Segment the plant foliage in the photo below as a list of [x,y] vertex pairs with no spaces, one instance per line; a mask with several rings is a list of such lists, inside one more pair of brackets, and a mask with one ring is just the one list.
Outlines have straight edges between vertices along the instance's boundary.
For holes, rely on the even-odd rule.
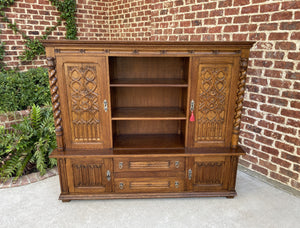
[[[76,12],[76,0],[49,0],[52,4],[57,7],[57,10],[61,13],[56,25],[51,27],[47,27],[45,31],[43,36],[35,39],[32,39],[29,37],[22,31],[18,28],[17,24],[12,22],[9,18],[5,16],[5,9],[13,5],[15,0],[0,0],[0,16],[3,22],[7,23],[8,27],[14,31],[14,33],[18,33],[22,35],[23,39],[26,39],[25,46],[26,48],[22,54],[19,58],[24,61],[29,61],[33,60],[37,56],[45,54],[45,49],[41,41],[47,39],[56,28],[61,25],[63,20],[65,21],[66,29],[66,39],[70,39],[73,40],[77,39],[77,35],[76,18],[75,16]],[[3,71],[3,63],[1,64],[5,52],[1,53],[1,48],[0,50],[0,70]],[[4,45],[3,43],[0,44]],[[2,55],[2,60],[1,59]]]
[[0,92],[1,96],[0,103],[0,112],[14,111],[27,109],[28,106],[37,105],[43,105],[51,101],[47,69],[41,68],[35,68],[25,72],[8,71],[4,73],[0,73]]
[[5,64],[3,62],[4,57],[5,53],[5,44],[4,42],[0,42],[0,72],[3,72],[4,70]]
[[8,131],[1,127],[0,128],[0,175],[2,182],[13,176],[17,179],[23,174],[25,169],[28,164],[34,164],[41,175],[45,174],[47,168],[51,168],[57,164],[55,159],[49,158],[50,154],[56,146],[55,130],[51,106],[47,106],[41,109],[39,106],[33,105],[30,118],[25,118],[24,121],[19,124],[13,126],[14,131]]

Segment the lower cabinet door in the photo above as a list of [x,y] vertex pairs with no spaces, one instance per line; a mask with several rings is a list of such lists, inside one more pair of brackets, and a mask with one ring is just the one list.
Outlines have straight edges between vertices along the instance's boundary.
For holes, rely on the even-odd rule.
[[221,157],[211,156],[203,157],[191,157],[189,163],[190,163],[189,167],[191,167],[187,170],[188,188],[191,191],[217,191],[224,190],[228,189],[228,185],[230,164],[230,157],[220,156]]
[[112,191],[112,159],[94,159],[90,158],[88,159],[67,159],[66,163],[68,184],[70,193],[86,193],[88,194],[107,193]]
[[184,191],[184,181],[182,178],[170,177],[162,177],[158,178],[115,178],[115,188],[114,188],[116,193],[143,193],[164,192],[180,192]]

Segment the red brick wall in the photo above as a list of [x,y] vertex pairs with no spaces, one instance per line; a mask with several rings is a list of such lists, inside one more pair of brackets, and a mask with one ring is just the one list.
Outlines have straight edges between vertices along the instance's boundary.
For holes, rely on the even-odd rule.
[[111,1],[110,7],[109,24],[109,38],[112,40],[149,40],[151,36],[151,0],[146,1],[144,0],[127,1],[121,0]]
[[[235,41],[247,40],[257,42],[251,50],[240,138],[240,143],[245,149],[248,154],[239,161],[243,166],[296,189],[300,190],[300,70],[300,1],[294,0],[176,0],[165,1],[161,0],[119,0],[107,1],[78,1],[78,26],[80,39],[145,40],[157,40],[176,41],[185,40],[206,41],[210,40]],[[46,7],[47,3],[35,5]],[[51,14],[56,12],[52,6],[52,11],[48,10]],[[14,36],[11,34],[4,34],[1,36]],[[18,42],[14,37],[11,41]],[[20,2],[36,0],[21,0]],[[17,13],[19,19],[22,13]],[[27,12],[27,16],[34,16]]]
[[[55,25],[59,17],[59,13],[54,6],[51,5],[50,1],[46,0],[16,0],[14,5],[6,10],[6,16],[14,22],[16,22],[17,26],[31,38],[42,36],[46,28]],[[76,16],[77,18],[76,22],[78,27],[78,39],[87,40],[103,40],[108,39],[108,6],[107,1],[81,0],[77,0],[77,12]],[[20,70],[26,70],[30,68],[42,65],[45,65],[44,57],[40,57],[32,62],[21,62],[18,58],[23,51],[24,47],[24,41],[19,34],[14,34],[12,30],[8,28],[6,23],[1,22],[0,27],[2,34],[0,34],[0,40],[6,43],[6,55],[4,60],[8,67],[19,67]],[[63,24],[55,30],[49,39],[64,39],[65,35],[65,28]]]
[[21,110],[23,111],[19,111],[4,113],[0,114],[0,127],[4,127],[6,129],[11,129],[12,127],[12,125],[20,123],[24,118],[24,117],[28,117],[30,113],[30,110]]
[[[270,0],[226,0],[222,1],[212,0],[184,0],[164,1],[160,0],[144,1],[132,1],[120,0],[112,3],[110,13],[110,35],[112,39],[133,40],[138,40],[142,39],[140,31],[146,26],[151,34],[149,38],[147,31],[143,38],[151,40],[178,41],[217,41],[257,41],[251,51],[241,128],[240,143],[248,153],[240,159],[240,164],[267,177],[300,190],[300,62],[300,1]],[[144,25],[139,19],[145,15]],[[140,10],[141,2],[144,7]],[[147,10],[151,11],[150,17]]]

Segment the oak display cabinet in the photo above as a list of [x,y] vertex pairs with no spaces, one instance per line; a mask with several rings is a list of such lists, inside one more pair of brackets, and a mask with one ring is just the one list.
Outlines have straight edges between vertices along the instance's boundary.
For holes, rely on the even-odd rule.
[[236,195],[235,186],[238,156],[245,153],[238,145],[238,138],[248,58],[252,42],[106,42],[84,41],[45,41],[46,50],[57,139],[57,148],[50,157],[57,157],[61,191],[60,199],[64,202],[77,199],[149,198],[220,196],[231,198]]

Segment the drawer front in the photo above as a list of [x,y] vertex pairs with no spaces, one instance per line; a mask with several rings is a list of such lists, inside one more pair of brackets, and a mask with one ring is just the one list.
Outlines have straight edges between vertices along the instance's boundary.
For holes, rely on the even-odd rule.
[[140,171],[184,171],[185,165],[185,158],[181,157],[176,157],[172,158],[115,158],[114,161],[114,171],[117,172]]
[[180,192],[184,191],[184,180],[179,178],[172,178],[120,178],[116,178],[114,184],[115,182],[115,192],[118,193],[143,193],[164,192]]

